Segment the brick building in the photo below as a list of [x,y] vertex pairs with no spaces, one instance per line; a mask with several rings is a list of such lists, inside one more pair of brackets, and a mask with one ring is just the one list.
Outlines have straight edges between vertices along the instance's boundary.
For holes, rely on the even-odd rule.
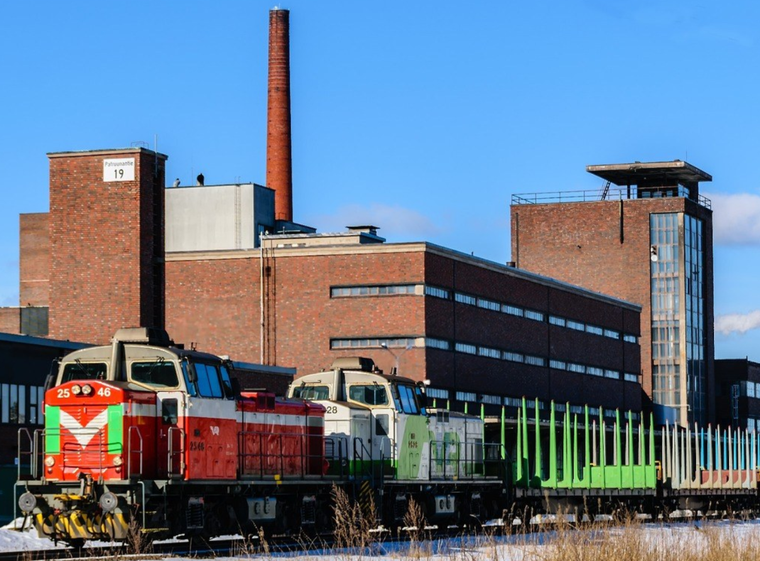
[[718,412],[716,422],[723,427],[730,426],[744,428],[751,430],[760,430],[760,363],[755,362],[745,359],[715,359],[716,408]]
[[167,253],[167,325],[174,337],[213,352],[226,352],[253,362],[295,365],[301,374],[326,368],[339,356],[369,356],[387,373],[397,364],[402,375],[430,381],[436,396],[460,402],[502,404],[504,398],[532,397],[640,410],[639,306],[427,243],[384,243],[371,226],[339,234],[267,235],[260,250]]
[[[109,342],[103,328],[113,333],[112,326],[148,325],[163,328],[164,276],[164,167],[166,156],[141,148],[56,153],[48,154],[50,162],[50,209],[49,220],[50,252],[49,298],[50,306],[50,335],[55,338],[66,338],[100,344]],[[97,314],[92,308],[94,302],[98,303]]]
[[[644,389],[656,404],[669,407],[660,411],[681,423],[694,420],[704,422],[714,417],[714,356],[712,214],[709,200],[699,194],[699,181],[711,181],[711,176],[688,163],[677,161],[593,166],[586,169],[608,182],[602,192],[567,192],[555,194],[514,195],[511,208],[512,258],[518,268],[553,277],[640,304],[642,309],[641,358]],[[610,190],[611,184],[621,187]]]
[[[176,341],[247,362],[294,367],[304,373],[328,367],[338,356],[361,355],[370,357],[387,372],[397,364],[404,375],[431,382],[434,394],[455,404],[514,405],[520,396],[641,411],[639,335],[640,306],[548,278],[426,243],[386,244],[372,226],[353,228],[343,234],[318,234],[305,226],[297,233],[263,235],[263,245],[256,247],[255,239],[222,228],[232,222],[243,232],[257,232],[257,224],[284,224],[274,219],[253,219],[274,210],[269,190],[259,186],[201,186],[167,189],[166,200],[188,205],[183,190],[203,205],[191,205],[179,213],[167,209],[167,216],[193,217],[192,212],[215,216],[219,226],[210,251],[208,235],[197,238],[197,243],[178,243],[176,233],[186,227],[180,219],[167,219],[168,236],[183,251],[158,252],[149,232],[163,214],[163,205],[153,204],[155,181],[150,173],[125,183],[103,181],[104,161],[155,157],[149,150],[95,151],[51,155],[50,254],[37,250],[37,259],[54,264],[49,284],[51,334],[104,345],[119,327],[151,323],[151,309],[166,310],[159,321]],[[231,218],[227,212],[209,213],[218,197],[224,202],[234,193],[251,198],[246,220]],[[71,184],[59,178],[58,170],[73,168],[82,191],[63,204]],[[34,235],[44,220],[38,217],[21,236]],[[154,307],[145,307],[140,294],[163,299]],[[140,278],[160,282],[156,286],[139,283]],[[86,213],[96,225],[81,225]],[[69,220],[71,212],[80,212],[79,221]],[[131,236],[120,230],[130,223]],[[163,227],[151,230],[163,237]],[[127,199],[116,204],[112,197]]]

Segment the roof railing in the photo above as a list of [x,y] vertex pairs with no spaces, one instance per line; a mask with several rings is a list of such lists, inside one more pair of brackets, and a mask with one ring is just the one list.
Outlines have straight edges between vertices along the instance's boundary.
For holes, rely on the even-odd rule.
[[603,187],[597,190],[586,190],[513,194],[511,200],[512,205],[567,203],[608,201],[617,200],[636,200],[658,198],[686,198],[710,210],[712,201],[701,194],[694,198],[688,188],[677,184],[677,186],[647,187],[640,188],[636,186],[609,189],[606,194]]

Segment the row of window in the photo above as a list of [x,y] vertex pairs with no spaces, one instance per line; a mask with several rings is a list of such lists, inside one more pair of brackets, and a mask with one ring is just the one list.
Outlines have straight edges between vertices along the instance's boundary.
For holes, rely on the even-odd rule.
[[[330,349],[373,348],[393,347],[406,348],[418,346],[456,352],[541,367],[547,367],[547,359],[544,357],[491,347],[481,346],[463,342],[451,342],[443,339],[402,337],[398,338],[376,338],[350,338],[330,339]],[[609,369],[578,363],[552,359],[549,363],[549,367],[553,369],[606,378],[635,382],[639,381],[636,374]]]
[[41,405],[43,401],[44,391],[43,387],[39,386],[29,386],[4,383],[0,385],[0,422],[7,424],[43,424],[43,417],[41,409]]
[[[478,405],[482,404],[501,405],[518,408],[522,406],[522,398],[506,397],[483,394],[479,396],[475,392],[456,391],[454,394],[456,400],[460,402],[469,403]],[[436,400],[449,400],[451,395],[451,391],[443,389],[430,387],[426,389],[426,394],[429,401]],[[569,408],[571,414],[584,414],[584,406],[571,404]],[[566,404],[562,403],[555,403],[554,407],[556,412],[561,413],[566,412],[567,408]],[[616,410],[612,409],[603,409],[603,416],[614,418],[616,415]],[[544,401],[538,400],[538,409],[542,411],[549,409],[549,403]],[[535,400],[526,400],[526,407],[531,410],[535,410],[536,406]],[[637,422],[641,418],[639,413],[631,413],[631,418]],[[589,408],[590,415],[598,415],[598,408]],[[628,412],[621,413],[621,417],[628,420]]]
[[[335,298],[410,294],[425,295],[448,300],[452,299],[459,303],[542,322],[546,321],[546,315],[542,312],[476,296],[468,293],[456,292],[443,288],[434,286],[417,284],[400,284],[398,285],[373,285],[338,287],[331,287],[331,297]],[[553,325],[619,340],[622,335],[618,331],[554,315],[548,315],[548,322]],[[630,334],[622,334],[623,341],[636,344],[638,340],[637,336]]]
[[760,382],[756,383],[751,381],[742,381],[738,383],[739,389],[739,396],[754,398],[760,398]]
[[[546,315],[542,312],[520,307],[510,304],[496,301],[463,293],[454,292],[454,301],[465,304],[476,306],[481,308],[500,312],[541,322],[545,321]],[[548,315],[548,322],[553,325],[619,340],[622,334],[617,331],[555,315]],[[436,287],[426,286],[424,291],[427,295],[445,299],[451,299],[449,290]],[[623,340],[634,344],[638,342],[638,338],[631,334],[623,334]]]

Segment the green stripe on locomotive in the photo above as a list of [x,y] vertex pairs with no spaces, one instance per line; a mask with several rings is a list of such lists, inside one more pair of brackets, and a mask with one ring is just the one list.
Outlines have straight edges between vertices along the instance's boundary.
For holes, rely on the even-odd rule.
[[48,455],[52,455],[59,454],[61,449],[60,442],[60,407],[47,405],[45,408],[45,453]]
[[[114,404],[107,406],[107,420],[106,424],[107,430],[107,452],[111,454],[122,454],[124,450],[123,433],[123,417],[121,404]],[[61,454],[61,434],[62,430],[61,417],[61,406],[46,405],[45,410],[45,453],[49,455]],[[87,430],[94,430],[87,425],[82,429]]]
[[[612,458],[607,457],[607,432],[602,410],[599,410],[598,429],[592,424],[588,407],[584,410],[583,421],[579,428],[578,414],[571,416],[570,405],[566,405],[561,433],[557,430],[555,407],[551,402],[549,428],[542,430],[540,425],[538,400],[534,406],[535,415],[534,424],[529,425],[528,420],[527,402],[524,398],[518,414],[516,457],[512,467],[512,481],[517,488],[560,489],[602,489],[606,490],[641,489],[654,489],[656,485],[656,472],[653,421],[650,416],[648,432],[643,422],[639,423],[635,431],[637,438],[634,438],[634,425],[630,411],[625,428],[626,443],[623,447],[623,431],[620,412],[616,410],[616,420],[613,427]],[[547,450],[543,452],[544,436],[548,436]]]

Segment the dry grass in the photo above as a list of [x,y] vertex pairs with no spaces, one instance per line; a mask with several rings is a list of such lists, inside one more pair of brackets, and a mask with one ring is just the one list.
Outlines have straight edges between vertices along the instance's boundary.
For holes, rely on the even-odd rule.
[[344,549],[357,553],[363,553],[375,540],[372,531],[376,527],[375,512],[375,504],[370,504],[368,512],[363,512],[361,506],[356,502],[350,500],[346,492],[335,485],[332,490],[333,507],[334,537],[335,546],[340,549]]
[[540,536],[541,544],[527,544],[520,546],[517,558],[527,561],[617,561],[626,560],[659,561],[673,560],[684,561],[739,561],[760,559],[760,528],[753,526],[726,528],[724,524],[689,524],[657,526],[644,526],[632,521],[620,526],[574,530],[563,526]]

